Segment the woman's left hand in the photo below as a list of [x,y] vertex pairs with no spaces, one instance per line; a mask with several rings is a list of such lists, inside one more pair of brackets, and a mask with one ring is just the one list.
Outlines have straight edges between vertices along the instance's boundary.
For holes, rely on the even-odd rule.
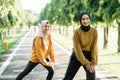
[[53,66],[55,64],[53,62],[49,62],[50,66]]
[[95,71],[95,66],[91,64],[89,65],[91,66],[89,71],[92,73]]

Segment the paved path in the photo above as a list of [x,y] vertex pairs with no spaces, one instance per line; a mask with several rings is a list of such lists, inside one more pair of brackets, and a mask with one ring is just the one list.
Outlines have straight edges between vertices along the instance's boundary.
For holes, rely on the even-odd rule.
[[[4,56],[0,61],[0,80],[15,80],[16,76],[24,69],[29,59],[29,57],[32,51],[32,44],[34,36],[34,32],[33,29],[30,29],[23,38],[20,39],[17,45],[13,46],[15,47],[9,51],[9,53]],[[70,58],[69,54],[71,51],[70,52],[62,46],[57,43],[54,40],[53,43],[55,52],[56,60],[56,65],[54,66],[55,70],[55,74],[53,80],[62,80],[62,77],[63,79],[69,60],[69,56]],[[32,72],[27,75],[23,80],[45,80],[47,74],[47,70],[45,70],[45,68],[40,65],[39,65],[35,67]],[[97,79],[95,80],[120,80],[114,75],[113,75],[106,71],[98,67],[96,67],[96,69]],[[85,77],[85,73],[83,69],[84,68],[80,68],[74,79],[75,80],[86,80]]]

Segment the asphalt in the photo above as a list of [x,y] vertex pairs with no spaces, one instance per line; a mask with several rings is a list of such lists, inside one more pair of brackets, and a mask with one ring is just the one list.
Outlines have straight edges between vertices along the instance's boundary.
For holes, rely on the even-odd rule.
[[[28,61],[29,61],[29,57],[32,51],[32,46],[34,35],[34,31],[32,27],[31,29],[29,29],[27,33],[19,40],[18,41],[16,45],[10,50],[9,50],[7,54],[0,59],[0,80],[15,80],[16,76],[22,71],[23,71],[26,66]],[[63,78],[67,68],[69,62],[70,54],[71,51],[70,51],[63,47],[64,46],[57,43],[57,42],[53,40],[54,52],[55,50],[56,63],[54,67],[55,71],[55,73],[53,79],[54,80],[62,80],[62,78]],[[47,72],[47,70],[40,64],[38,65],[25,77],[24,78],[23,80],[46,80]],[[103,69],[102,69],[98,66],[96,66],[96,80],[119,80],[118,77]],[[82,67],[81,67],[75,76],[74,80],[86,80],[86,77],[85,72]]]

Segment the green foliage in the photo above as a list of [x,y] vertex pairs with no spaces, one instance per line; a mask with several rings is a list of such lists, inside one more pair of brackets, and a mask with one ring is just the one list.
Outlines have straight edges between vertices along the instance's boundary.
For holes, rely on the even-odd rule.
[[112,15],[113,19],[115,19],[120,20],[120,5],[116,10],[116,12]]
[[83,2],[78,0],[75,0],[73,4],[73,11],[72,9],[74,16],[73,20],[76,22],[79,22],[79,17],[80,13],[86,11],[86,10],[85,6]]
[[110,5],[110,0],[104,0],[106,1],[101,1],[101,6],[104,10],[105,9],[109,6],[107,5]]
[[18,26],[16,27],[20,27],[18,25],[22,25],[21,24],[26,22],[25,19],[24,13],[21,7],[20,1],[18,0],[0,0],[0,4],[2,9],[0,11],[0,28],[2,29],[6,29],[11,28],[17,25]]
[[96,24],[97,22],[102,20],[101,17],[102,16],[97,14],[97,13],[99,9],[100,5],[99,2],[100,4],[100,0],[93,0],[95,1],[91,0],[88,0],[87,3],[88,3],[87,6],[87,10],[90,14],[91,18],[91,22],[92,24]]
[[14,22],[15,22],[13,15],[11,11],[10,10],[7,16],[9,21],[12,26],[14,26]]
[[79,14],[82,12],[86,11],[90,13],[91,19],[92,24],[97,24],[98,22],[102,22],[111,23],[117,18],[119,17],[120,10],[119,6],[120,8],[120,2],[117,1],[119,0],[51,0],[51,3],[49,4],[44,8],[40,14],[39,21],[43,20],[44,19],[48,19],[52,24],[65,25],[67,26],[72,24],[73,22],[78,23],[79,21]]
[[92,12],[92,13],[95,12],[97,12],[98,11],[99,5],[100,0],[88,0],[88,7],[87,7],[89,12],[93,11]]
[[[119,13],[120,11],[120,4],[118,0],[112,0],[109,6],[108,7],[108,12],[111,18],[114,19],[113,15]],[[119,17],[120,15],[116,16]]]
[[5,29],[7,25],[8,26],[9,25],[8,20],[6,17],[2,17],[1,19],[0,17],[0,29]]
[[0,28],[3,28],[5,26],[4,22],[2,18],[0,18]]

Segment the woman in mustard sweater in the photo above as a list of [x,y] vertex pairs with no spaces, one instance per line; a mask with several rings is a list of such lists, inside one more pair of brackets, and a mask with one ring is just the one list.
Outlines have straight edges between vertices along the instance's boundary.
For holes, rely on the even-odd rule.
[[46,80],[52,80],[52,78],[54,74],[53,66],[55,62],[55,60],[53,48],[51,39],[50,30],[50,24],[47,20],[43,20],[41,23],[41,25],[38,33],[34,40],[33,45],[33,51],[30,57],[30,59],[26,67],[23,72],[22,72],[17,76],[16,80],[22,80],[24,76],[25,77],[28,73],[30,73],[34,67],[40,63],[41,64],[48,70],[48,74]]
[[95,80],[95,65],[97,65],[98,59],[98,49],[97,44],[98,34],[96,29],[90,26],[90,17],[88,13],[84,12],[85,13],[81,13],[80,16],[80,24],[81,24],[80,28],[76,29],[73,36],[73,50],[70,60],[65,76],[63,80],[73,80],[74,77],[80,67],[83,66],[84,70],[85,68],[86,74],[86,80]]

